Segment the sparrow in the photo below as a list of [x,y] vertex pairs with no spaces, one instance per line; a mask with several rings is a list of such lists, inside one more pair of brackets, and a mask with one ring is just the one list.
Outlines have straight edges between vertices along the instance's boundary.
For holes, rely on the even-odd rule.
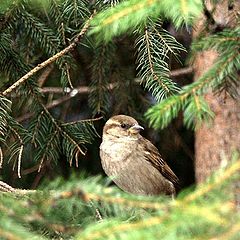
[[121,189],[129,193],[140,195],[157,195],[162,194],[171,195],[175,195],[176,190],[179,186],[179,180],[178,178],[162,158],[157,148],[147,139],[140,135],[140,131],[145,129],[133,118],[125,115],[117,115],[110,118],[105,124],[103,129],[102,142],[100,146],[100,157],[102,166],[105,172],[115,183]]

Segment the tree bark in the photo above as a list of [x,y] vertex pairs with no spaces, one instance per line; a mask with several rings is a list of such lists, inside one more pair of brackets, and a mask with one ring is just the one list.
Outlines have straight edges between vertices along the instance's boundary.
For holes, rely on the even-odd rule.
[[[205,95],[206,100],[215,114],[214,120],[210,125],[204,124],[201,128],[196,131],[195,138],[195,170],[197,183],[204,181],[208,176],[221,166],[226,160],[230,160],[234,150],[240,150],[240,100],[235,100],[230,97],[223,94],[218,95],[211,92]],[[202,16],[197,25],[193,34],[193,38],[197,38],[202,31],[204,26],[210,26],[206,32],[207,36],[212,28],[221,29],[228,27],[232,27],[236,24],[233,18],[234,8],[239,10],[239,1],[235,1],[233,8],[228,6],[228,1],[220,1],[215,10],[211,22],[206,16]],[[195,80],[196,80],[213,65],[217,57],[217,53],[211,50],[202,52],[197,55],[194,62]],[[209,2],[206,2],[206,10],[211,12],[213,8]]]

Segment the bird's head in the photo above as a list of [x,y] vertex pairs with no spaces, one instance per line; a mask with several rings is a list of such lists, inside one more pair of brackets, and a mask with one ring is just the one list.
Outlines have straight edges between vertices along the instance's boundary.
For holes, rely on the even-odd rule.
[[133,118],[129,116],[123,115],[118,115],[111,117],[106,123],[103,130],[103,137],[120,138],[126,137],[129,138],[137,138],[140,136],[139,132],[144,129],[143,127],[139,125],[137,121]]

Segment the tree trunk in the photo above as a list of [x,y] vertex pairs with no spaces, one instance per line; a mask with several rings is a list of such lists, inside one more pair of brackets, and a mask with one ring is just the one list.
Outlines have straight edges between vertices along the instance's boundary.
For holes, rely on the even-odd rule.
[[[196,131],[195,137],[195,165],[196,179],[197,183],[204,181],[210,174],[220,167],[223,162],[230,159],[234,150],[240,150],[240,100],[234,100],[230,97],[224,94],[217,95],[213,93],[208,93],[205,97],[215,115],[214,121],[210,125],[204,124],[201,128]],[[213,26],[207,25],[216,29],[222,29],[225,27],[230,27],[237,23],[233,21],[232,15],[234,9],[239,8],[239,1],[233,1],[235,6],[229,6],[227,1],[220,1],[215,10],[211,21],[206,16],[202,16],[197,25],[193,34],[194,38],[198,37],[204,26],[211,22]],[[213,51],[205,51],[197,55],[194,63],[195,75],[195,80],[196,80],[213,65],[217,57],[217,53]],[[207,2],[206,8],[210,12],[214,8]],[[206,30],[206,35],[209,34]]]

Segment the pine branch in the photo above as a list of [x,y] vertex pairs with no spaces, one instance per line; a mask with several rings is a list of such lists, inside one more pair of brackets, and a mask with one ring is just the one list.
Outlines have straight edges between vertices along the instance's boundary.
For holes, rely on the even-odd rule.
[[[76,162],[76,166],[78,166],[78,157],[80,154],[85,155],[86,148],[85,145],[86,143],[90,143],[95,136],[98,136],[98,134],[92,125],[92,121],[81,121],[70,124],[63,124],[54,119],[46,107],[39,101],[40,106],[41,104],[41,112],[36,114],[36,118],[32,122],[30,128],[33,137],[32,140],[35,145],[37,153],[35,155],[35,161],[40,162],[38,171],[40,171],[45,161],[55,161],[59,158],[59,154],[62,153],[67,157],[71,167],[73,158],[75,158]],[[60,141],[60,135],[63,138]]]
[[19,178],[21,178],[21,172],[20,174],[21,169],[22,153],[23,155],[24,144],[23,140],[19,133],[12,127],[10,126],[12,125],[8,125],[8,127],[10,130],[17,138],[19,142],[20,146],[19,148],[15,145],[17,144],[13,144],[11,153],[11,157],[10,157],[9,161],[15,156],[13,155],[18,155],[17,158],[17,173]]
[[15,51],[12,46],[13,44],[11,37],[11,36],[8,31],[4,32],[0,35],[0,47],[1,53],[0,64],[0,68],[1,72],[5,73],[8,78],[6,79],[10,83],[17,78],[22,75],[31,70],[30,69],[26,64],[25,65],[22,56]]
[[[233,165],[226,169],[222,175],[216,175],[215,181],[199,186],[197,190],[191,194],[187,195],[181,199],[177,199],[176,201],[171,201],[169,205],[165,204],[152,205],[154,207],[159,207],[165,212],[159,216],[151,217],[128,223],[117,221],[111,221],[103,223],[101,226],[91,228],[90,232],[86,231],[79,234],[79,239],[102,239],[107,236],[109,238],[123,234],[129,237],[126,239],[131,239],[133,234],[135,238],[142,237],[149,239],[154,236],[158,236],[164,239],[168,239],[167,234],[170,230],[175,232],[177,228],[180,229],[186,225],[185,221],[178,221],[176,225],[176,218],[180,213],[181,219],[192,218],[188,215],[193,215],[193,219],[188,222],[187,224],[192,226],[191,236],[201,236],[201,232],[196,231],[196,227],[199,228],[195,217],[198,216],[199,221],[202,222],[201,229],[205,234],[205,236],[210,233],[203,230],[205,224],[201,221],[207,221],[206,227],[209,227],[209,224],[212,224],[213,228],[219,226],[225,229],[222,231],[228,232],[229,227],[231,230],[231,225],[225,228],[228,220],[222,218],[223,205],[219,202],[215,204],[210,205],[214,197],[206,203],[204,196],[210,195],[215,187],[215,192],[220,191],[216,189],[222,189],[222,186],[226,181],[234,176],[236,177],[240,168],[240,163],[236,161]],[[227,212],[231,212],[234,208],[228,200],[225,204],[225,208]],[[205,205],[195,205],[195,201],[199,202],[201,198],[205,201]],[[146,230],[152,228],[153,234]],[[117,198],[116,200],[120,203],[125,204],[124,200],[119,202]],[[169,221],[173,223],[173,226],[169,225]],[[193,221],[195,225],[191,225],[191,221]],[[183,236],[187,236],[184,230]],[[159,231],[159,226],[161,226],[161,231]],[[163,227],[166,223],[166,229]],[[174,211],[177,211],[175,216]],[[152,227],[157,226],[157,229]],[[156,230],[159,234],[156,235]],[[146,206],[152,206],[150,204]]]
[[221,55],[222,53],[223,52],[228,52],[232,47],[239,46],[240,36],[239,38],[240,32],[240,28],[238,25],[236,28],[232,29],[225,29],[219,33],[215,34],[195,40],[191,46],[193,51],[202,51],[212,49],[217,50]]
[[[17,122],[10,116],[11,110],[11,101],[10,101],[4,97],[0,97],[0,140],[2,144],[3,142],[5,146],[9,146],[9,158],[8,163],[12,160],[14,161],[13,164],[13,171],[15,167],[17,164],[17,174],[20,179],[21,177],[21,164],[23,155],[24,145],[28,140],[30,136],[28,132]],[[3,153],[2,147],[0,147],[0,168],[2,168],[3,162],[5,157]],[[13,141],[9,138],[13,136]]]
[[[8,228],[2,223],[7,222],[11,219],[16,226],[16,230],[19,229],[18,225],[22,226],[26,229],[28,234],[35,234],[39,227],[51,235],[45,234],[45,238],[49,239],[60,236],[67,239],[74,237],[77,239],[109,239],[115,238],[124,239],[143,239],[154,239],[158,238],[165,239],[171,238],[176,236],[186,239],[200,239],[204,236],[210,239],[213,237],[220,239],[225,236],[232,236],[236,239],[239,235],[237,231],[239,218],[233,200],[232,186],[235,180],[239,180],[240,163],[239,156],[235,155],[231,164],[225,168],[221,169],[210,178],[208,182],[204,183],[197,187],[195,191],[182,193],[176,200],[173,200],[162,197],[136,196],[121,192],[119,189],[113,187],[105,188],[98,178],[91,178],[82,180],[78,178],[67,183],[61,179],[50,185],[47,190],[43,191],[26,192],[23,194],[10,192],[3,195],[0,205],[0,210],[3,220],[0,226],[3,231],[8,232]],[[99,223],[95,217],[95,212],[97,208],[104,220]],[[79,231],[79,224],[85,227]],[[12,190],[11,186],[7,185],[7,189]],[[11,203],[11,212],[8,207]],[[176,221],[176,219],[180,219],[185,221]],[[19,195],[16,200],[16,195]]]
[[73,25],[76,28],[78,28],[80,23],[79,19],[84,19],[89,17],[90,13],[88,8],[87,7],[88,1],[84,0],[73,0],[75,1],[69,0],[67,0],[63,2],[62,6],[63,10],[62,17],[65,19],[66,23]]
[[[44,105],[42,105],[43,110],[51,122],[52,126],[52,131],[49,132],[48,139],[44,142],[46,142],[45,147],[41,147],[39,153],[36,157],[37,159],[42,158],[40,159],[39,172],[41,169],[42,165],[44,161],[49,160],[47,156],[47,153],[53,160],[57,159],[60,151],[60,145],[59,134],[63,135],[64,140],[69,143],[68,148],[69,146],[69,151],[66,152],[66,156],[70,159],[69,161],[71,162],[73,155],[76,156],[80,153],[80,154],[85,155],[85,153],[76,141],[72,136],[68,134],[68,132],[57,123],[57,122],[51,115]],[[88,137],[87,133],[86,135],[86,139]],[[39,128],[38,131],[40,133]],[[44,140],[45,136],[43,136]],[[48,126],[49,128],[49,123]]]
[[132,223],[119,223],[115,222],[108,224],[105,226],[102,225],[102,228],[99,229],[99,231],[91,232],[91,238],[89,238],[88,234],[81,234],[78,239],[87,240],[92,239],[90,240],[97,239],[103,239],[105,235],[106,236],[115,236],[121,233],[121,232],[129,234],[132,231],[136,233],[138,230],[142,229],[146,229],[153,226],[159,225],[165,220],[167,220],[167,217],[151,217],[144,220],[142,220]]
[[[86,94],[90,93],[91,89],[87,86],[81,86],[81,87],[70,89],[72,88],[64,88],[64,90],[60,87],[43,87],[38,90],[42,93],[50,93],[57,94],[68,93],[72,91],[74,91],[72,92],[78,91],[79,94]],[[181,77],[185,75],[193,74],[193,68],[191,67],[185,67],[183,68],[175,69],[170,71],[170,77],[172,78],[176,78]],[[117,87],[113,84],[111,83],[107,86],[109,90],[111,90],[115,87]],[[137,82],[141,81],[140,80],[136,78],[135,81]]]
[[2,181],[0,181],[0,192],[15,193],[13,194],[19,195],[23,195],[33,193],[37,192],[34,190],[29,190],[14,188],[6,183]]
[[6,135],[8,122],[10,117],[11,109],[12,102],[6,98],[0,95],[0,142],[4,142],[5,141],[5,137]]
[[[36,116],[31,123],[29,130],[32,134],[32,143],[34,144],[36,153],[34,154],[34,158],[35,162],[39,162],[39,173],[46,161],[51,162],[55,161],[59,158],[59,154],[62,152],[68,159],[70,164],[74,155],[77,163],[78,155],[86,153],[81,149],[85,148],[84,144],[90,141],[95,133],[94,130],[87,126],[82,126],[75,130],[78,135],[77,137],[74,136],[74,132],[68,133],[69,129],[75,126],[62,126],[58,121],[54,119],[50,113],[44,105],[41,100],[38,96],[34,96],[39,106],[39,112],[36,112]],[[62,137],[62,140],[59,138]]]
[[[48,55],[53,55],[57,53],[60,45],[59,39],[55,37],[57,36],[56,35],[52,29],[50,28],[31,13],[28,12],[25,6],[22,6],[23,9],[19,8],[17,10],[15,16],[13,16],[14,23],[19,24],[20,24],[23,29],[24,33],[25,34],[31,39],[33,40],[36,45],[36,46],[40,46],[43,51]],[[15,27],[17,28],[19,26],[18,25]]]
[[189,67],[181,68],[173,70],[170,71],[170,77],[173,78],[182,77],[180,76],[188,75],[193,73],[193,69],[190,65]]
[[[71,18],[69,15],[69,11],[71,7],[71,5],[76,5],[76,8],[78,8],[78,5],[84,4],[80,1],[70,1],[58,2],[54,0],[50,2],[49,11],[48,15],[50,19],[51,23],[53,23],[53,27],[57,33],[57,38],[58,38],[60,42],[62,47],[68,46],[67,45],[67,37],[68,33],[73,31],[68,31],[71,29],[69,25],[72,21],[66,18]],[[67,55],[63,58],[59,59],[56,61],[59,66],[59,68],[61,72],[61,76],[60,81],[62,86],[65,87],[68,85],[72,88],[73,88],[73,84],[72,83],[70,74],[70,70],[74,68],[75,66],[74,60]],[[77,33],[81,23],[83,22],[78,20],[77,24],[78,28],[75,30],[74,34],[76,31]],[[84,10],[89,12],[87,8],[85,6]],[[80,14],[77,15],[80,16]]]
[[195,94],[193,94],[189,100],[188,103],[186,103],[184,110],[184,125],[188,128],[199,129],[199,128],[203,122],[209,122],[214,118],[214,114],[211,110],[209,106],[202,96]]
[[[50,103],[45,106],[48,110],[58,106],[65,102],[66,102],[77,96],[77,94],[71,94],[64,96],[55,100],[54,100]],[[19,122],[23,122],[27,120],[35,115],[35,113],[27,113],[21,116],[16,119]]]
[[32,76],[37,72],[43,68],[57,60],[59,58],[71,51],[76,47],[78,43],[84,35],[88,29],[89,27],[90,21],[93,17],[93,15],[92,14],[88,21],[86,21],[86,22],[80,33],[77,36],[70,45],[50,58],[40,64],[34,68],[22,77],[11,86],[2,93],[2,95],[6,96],[7,95],[21,85]]
[[[60,105],[65,102],[69,101],[73,98],[78,96],[79,94],[83,94],[87,93],[89,94],[92,90],[91,88],[82,86],[82,87],[72,89],[68,88],[65,88],[65,92],[69,92],[69,94],[62,97],[54,100],[50,103],[45,106],[48,110],[56,107]],[[46,87],[42,89],[40,89],[40,92],[45,93],[56,93],[58,94],[63,93],[63,89],[62,88],[54,87]],[[35,115],[35,113],[25,113],[25,114],[21,116],[16,119],[17,122],[23,122],[27,120]],[[107,86],[108,90],[112,90],[115,86],[114,84],[110,84]]]
[[[73,96],[76,91],[79,94],[89,94],[92,90],[91,88],[87,86],[83,86],[74,88],[71,88],[67,87],[63,89],[62,87],[43,87],[39,86],[41,87],[39,90],[40,93],[48,94],[49,93],[56,94],[71,93],[71,91]],[[191,67],[184,67],[186,68],[181,68],[170,71],[170,77],[172,78],[176,78],[181,77],[185,75],[188,75],[193,73],[193,68]],[[43,73],[44,74],[40,76],[39,81],[40,83],[42,79],[45,80],[45,73],[46,75],[49,73],[50,69],[47,69],[47,71]],[[111,90],[115,88],[116,86],[116,84],[111,83],[107,85],[108,90]],[[141,80],[137,78],[136,77],[135,82],[139,82]],[[13,94],[12,97],[15,97]]]
[[[234,49],[230,49],[230,51],[226,52],[224,56],[220,56],[217,62],[213,66],[213,67],[204,74],[195,82],[191,84],[186,86],[180,91],[178,95],[172,96],[158,104],[152,107],[147,111],[145,116],[149,121],[151,126],[155,128],[163,128],[167,126],[178,114],[180,110],[186,112],[184,120],[188,127],[196,126],[200,127],[197,120],[203,121],[201,120],[209,120],[213,118],[213,114],[210,109],[206,102],[202,98],[197,108],[196,108],[196,94],[200,96],[206,93],[212,89],[214,90],[218,89],[224,81],[229,78],[235,81],[236,77],[233,77],[238,74],[237,70],[240,62],[240,56],[238,52],[237,48],[234,44]],[[236,86],[234,82],[232,86]]]
[[71,122],[63,123],[62,126],[73,125],[79,123],[91,123],[95,121],[98,121],[104,118],[102,116],[100,117],[88,119],[83,119]]
[[239,80],[238,82],[239,74],[238,74],[240,62],[239,52],[240,44],[239,45],[240,39],[239,37],[240,33],[240,29],[238,26],[234,29],[227,29],[219,33],[201,39],[194,42],[192,47],[193,51],[196,51],[212,49],[216,50],[219,54],[217,66],[219,68],[214,68],[209,71],[209,75],[211,74],[213,79],[212,83],[212,87],[213,91],[219,93],[224,92],[234,98],[238,98],[240,94],[238,90],[239,86]]
[[114,61],[115,47],[113,43],[109,43],[107,44],[98,46],[98,47],[94,46],[94,57],[91,66],[92,72],[90,88],[89,100],[89,104],[92,109],[94,115],[98,113],[104,113],[109,109],[110,101],[109,89],[108,86],[111,79],[111,74],[112,64]]
[[96,34],[97,39],[100,41],[108,41],[115,36],[119,36],[122,32],[127,32],[132,29],[134,29],[142,23],[144,23],[148,17],[155,19],[161,15],[172,20],[176,27],[180,27],[183,23],[188,24],[197,16],[199,15],[202,9],[202,5],[200,1],[175,1],[174,4],[169,0],[150,0],[140,0],[142,1],[134,0],[124,1],[120,3],[114,7],[101,12],[93,19],[92,24],[95,27],[90,32],[90,34]]
[[[240,169],[240,161],[236,159],[233,164],[228,167],[222,174],[215,177],[215,181],[213,183],[203,184],[198,187],[198,190],[189,195],[186,196],[182,203],[183,204],[196,200],[200,197],[204,196],[215,188],[219,187],[222,184],[228,179],[232,178],[235,175],[233,174],[237,174],[237,176]],[[176,204],[180,204],[178,203],[176,202]],[[219,171],[221,171],[220,169]]]
[[[61,49],[67,46],[65,37],[65,33],[62,31],[64,27],[62,27],[63,23],[66,24],[66,22],[63,17],[63,13],[59,12],[59,10],[64,11],[63,7],[58,5],[63,5],[63,3],[56,3],[55,1],[51,1],[50,8],[49,7],[50,13],[48,16],[47,7],[41,14],[35,13],[31,6],[31,2],[27,1],[21,1],[15,9],[13,8],[11,15],[9,26],[10,30],[18,33],[21,43],[17,38],[16,40],[23,49],[24,55],[27,55],[26,58],[31,59],[35,59],[38,53],[34,52],[40,47],[42,52],[48,57],[58,53]],[[73,59],[68,54],[62,57],[57,59],[56,63],[58,67],[61,72],[61,76],[60,81],[63,87],[68,85],[71,87],[72,85],[70,77],[70,66],[74,69],[74,63]],[[44,21],[45,19],[40,15],[44,15],[49,21]],[[54,14],[56,18],[50,19]],[[82,21],[78,21],[78,24],[82,24]],[[25,41],[27,44],[20,44]],[[80,5],[82,1],[78,1]],[[78,32],[78,28],[74,33]],[[70,29],[68,26],[65,28]],[[61,29],[58,28],[61,26]],[[18,29],[21,28],[21,31]]]
[[[139,71],[138,75],[144,85],[153,95],[158,102],[165,98],[178,92],[179,88],[177,87],[175,82],[170,79],[170,72],[168,64],[169,53],[174,55],[177,58],[179,51],[184,50],[184,47],[176,41],[177,40],[164,30],[162,28],[158,23],[154,23],[150,18],[145,27],[144,34],[137,39],[135,44],[137,48],[138,53],[137,58],[137,70]],[[139,28],[139,32],[141,31]]]
[[[70,100],[75,97],[79,94],[88,94],[92,91],[91,87],[83,86],[80,87],[71,89],[70,88],[52,87],[44,87],[39,89],[40,93],[49,93],[56,94],[69,93],[69,95],[64,96],[55,100],[51,103],[45,106],[48,110],[58,106],[65,102]],[[191,74],[193,71],[192,67],[188,67],[184,68],[178,69],[170,71],[170,76],[173,78],[182,77],[180,76]],[[17,122],[23,122],[34,116],[34,113],[25,113],[25,114],[21,116],[16,119]],[[108,90],[108,91],[112,90],[117,87],[117,84],[109,83],[111,84],[105,85]],[[139,79],[135,79],[136,83],[137,82],[141,81]]]

